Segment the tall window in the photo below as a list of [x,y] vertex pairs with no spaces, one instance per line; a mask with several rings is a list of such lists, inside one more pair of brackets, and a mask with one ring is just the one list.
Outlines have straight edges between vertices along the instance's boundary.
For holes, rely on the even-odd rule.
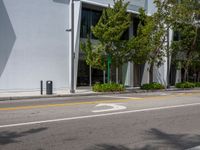
[[137,31],[139,23],[139,18],[135,17],[133,17],[133,35],[136,36],[137,36]]
[[100,11],[93,10],[91,9],[83,8],[82,12],[81,27],[81,33],[80,37],[83,38],[87,38],[87,34],[88,35],[93,39],[95,39],[95,38],[92,34],[91,30],[91,26],[95,26],[98,22],[101,16],[102,12]]

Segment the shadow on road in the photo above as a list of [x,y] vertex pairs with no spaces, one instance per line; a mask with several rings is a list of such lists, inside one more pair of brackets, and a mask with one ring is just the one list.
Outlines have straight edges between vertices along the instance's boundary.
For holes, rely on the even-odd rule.
[[87,149],[84,150],[132,150],[122,145],[118,145],[104,144],[98,144],[96,145],[91,147]]
[[123,145],[104,144],[97,144],[86,149],[84,150],[154,150],[167,149],[182,150],[187,149],[198,146],[200,145],[200,135],[182,134],[170,134],[162,131],[158,129],[153,128],[147,131],[146,132],[146,139],[144,139],[144,145],[139,147],[138,146],[137,144],[134,145],[134,142],[132,143],[135,147],[133,148],[129,148]]
[[153,141],[151,145],[147,145],[140,149],[137,150],[155,149],[158,149],[158,147],[164,147],[168,146],[172,147],[177,150],[181,150],[191,148],[200,145],[200,135],[182,134],[170,134],[154,128],[153,128],[148,131],[147,130],[148,137],[149,135],[149,140],[153,140]]
[[6,145],[12,143],[16,143],[21,142],[17,140],[18,138],[29,135],[30,134],[34,134],[40,132],[41,132],[47,129],[48,128],[38,128],[36,129],[31,129],[27,131],[21,132],[14,132],[6,131],[0,132],[0,145]]

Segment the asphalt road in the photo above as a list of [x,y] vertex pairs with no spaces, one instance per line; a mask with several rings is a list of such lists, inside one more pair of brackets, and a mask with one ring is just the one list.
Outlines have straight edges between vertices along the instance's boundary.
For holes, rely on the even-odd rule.
[[165,92],[134,94],[112,95],[67,98],[40,99],[30,100],[4,101],[0,101],[0,150],[184,150],[200,146],[200,91],[190,91],[188,92]]

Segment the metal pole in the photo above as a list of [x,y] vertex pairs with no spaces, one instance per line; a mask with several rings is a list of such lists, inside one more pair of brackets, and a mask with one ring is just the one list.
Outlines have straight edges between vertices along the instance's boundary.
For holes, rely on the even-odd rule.
[[89,69],[89,85],[91,88],[92,84],[92,69],[90,64]]
[[74,2],[75,1],[71,0],[71,82],[70,93],[75,93],[74,84],[74,56],[75,58],[74,53]]
[[167,30],[167,88],[171,87],[170,86],[169,79],[170,81],[170,63],[169,58],[170,60],[169,51],[169,27]]
[[103,70],[103,82],[105,85],[106,81],[106,72],[107,71]]
[[108,58],[107,63],[108,67],[107,65],[107,72],[108,70],[107,75],[107,79],[108,81],[106,82],[110,83],[110,68],[111,60],[111,56],[109,54],[107,60]]
[[40,83],[40,92],[42,96],[43,94],[43,80],[41,80]]

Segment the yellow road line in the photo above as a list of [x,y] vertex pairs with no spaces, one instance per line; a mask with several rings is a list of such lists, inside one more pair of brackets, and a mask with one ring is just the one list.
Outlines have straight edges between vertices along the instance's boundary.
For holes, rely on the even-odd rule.
[[132,99],[121,99],[119,100],[107,100],[99,101],[83,102],[71,103],[55,104],[40,105],[26,106],[10,107],[4,108],[0,108],[0,111],[11,110],[20,110],[27,109],[42,108],[57,107],[67,106],[80,105],[91,104],[106,103],[121,102],[127,102],[131,100]]
[[200,95],[200,93],[180,93],[176,94],[176,93],[172,95],[153,96],[138,98],[140,97],[127,97],[127,99],[119,99],[107,100],[103,100],[87,102],[80,102],[70,103],[54,104],[35,105],[31,106],[20,106],[14,107],[0,108],[0,111],[17,110],[33,109],[40,108],[58,107],[68,106],[81,105],[91,104],[106,103],[112,103],[121,102],[138,101],[150,99],[159,100],[163,99],[161,100],[168,98],[176,96],[180,96],[180,97],[184,96],[199,95]]

